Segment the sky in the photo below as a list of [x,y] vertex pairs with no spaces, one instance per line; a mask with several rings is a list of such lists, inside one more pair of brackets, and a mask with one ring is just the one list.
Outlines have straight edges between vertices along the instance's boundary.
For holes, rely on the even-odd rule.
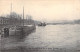
[[19,14],[22,14],[23,10],[22,12],[23,9],[23,5],[24,7],[24,14],[26,19],[26,15],[31,15],[32,16],[34,20],[47,21],[63,20],[69,20],[80,19],[80,0],[0,0],[0,16],[3,15],[5,15],[10,14],[11,10],[11,2],[12,4],[12,12],[15,12]]

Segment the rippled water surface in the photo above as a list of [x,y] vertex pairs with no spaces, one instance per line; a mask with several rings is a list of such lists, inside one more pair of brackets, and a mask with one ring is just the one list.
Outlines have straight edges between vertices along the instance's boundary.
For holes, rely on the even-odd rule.
[[65,48],[69,47],[67,48],[73,48],[77,46],[78,39],[79,40],[80,40],[79,36],[80,38],[80,25],[48,25],[50,26],[42,27],[37,27],[36,32],[31,34],[26,38],[25,37],[25,41],[23,42],[27,43],[27,46],[34,47],[52,47],[50,48],[57,47],[67,47]]
[[15,37],[4,38],[3,44],[2,44],[4,48],[8,49],[12,49],[20,47],[31,48],[60,48],[75,49],[79,49],[80,47],[80,25],[48,25],[44,27],[36,27],[36,30],[32,33],[27,36],[23,36],[19,37],[21,36]]

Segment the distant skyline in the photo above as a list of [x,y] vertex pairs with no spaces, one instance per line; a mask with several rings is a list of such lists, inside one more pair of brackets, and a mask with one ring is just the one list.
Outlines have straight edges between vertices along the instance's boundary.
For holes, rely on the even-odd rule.
[[49,21],[60,20],[69,20],[80,19],[80,0],[0,0],[0,16],[3,15],[10,14],[11,10],[11,2],[12,4],[12,11],[18,13],[18,14],[22,14],[23,10],[22,12],[23,8],[24,5],[25,17],[26,15],[30,15],[34,18],[33,19],[37,20],[51,22]]

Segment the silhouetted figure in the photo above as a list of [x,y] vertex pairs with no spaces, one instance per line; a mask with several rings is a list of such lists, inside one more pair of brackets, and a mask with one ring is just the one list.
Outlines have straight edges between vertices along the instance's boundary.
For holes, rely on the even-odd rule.
[[4,37],[8,37],[9,35],[9,28],[4,28]]

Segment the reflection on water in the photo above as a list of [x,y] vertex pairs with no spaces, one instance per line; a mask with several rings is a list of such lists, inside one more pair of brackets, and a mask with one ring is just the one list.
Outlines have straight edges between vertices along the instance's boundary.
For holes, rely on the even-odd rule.
[[18,47],[19,50],[29,48],[62,48],[71,49],[75,49],[80,48],[80,42],[79,44],[80,40],[80,25],[48,25],[44,27],[36,27],[36,31],[32,33],[27,36],[11,36],[8,38],[4,38],[3,40],[5,41],[2,41],[2,47],[5,49],[17,49]]

